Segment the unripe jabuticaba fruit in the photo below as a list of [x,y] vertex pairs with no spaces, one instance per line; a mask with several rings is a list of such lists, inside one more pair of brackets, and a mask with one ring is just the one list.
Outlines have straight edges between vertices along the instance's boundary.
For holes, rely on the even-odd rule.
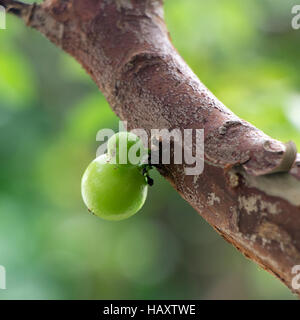
[[88,167],[83,175],[81,188],[83,199],[86,205],[91,212],[96,215],[107,220],[122,220],[128,218],[136,213],[143,205],[147,196],[148,187],[145,176],[142,174],[140,166],[130,166],[110,163],[110,155],[104,154],[94,160]]
[[111,137],[108,141],[107,146],[108,154],[113,162],[119,164],[132,165],[136,165],[140,164],[145,157],[147,157],[148,152],[145,148],[141,139],[136,135],[132,133],[128,132],[119,132]]

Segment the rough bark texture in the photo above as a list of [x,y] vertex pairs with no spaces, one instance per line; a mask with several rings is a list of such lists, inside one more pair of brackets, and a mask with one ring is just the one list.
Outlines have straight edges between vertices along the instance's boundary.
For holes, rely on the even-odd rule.
[[160,165],[159,170],[172,184],[185,200],[189,202],[224,238],[235,246],[246,256],[276,276],[296,293],[300,292],[292,289],[291,281],[294,276],[291,271],[292,267],[300,263],[300,155],[295,154],[295,148],[290,144],[286,145],[269,137],[246,121],[240,119],[229,110],[203,85],[186,64],[172,45],[164,22],[162,0],[47,0],[41,5],[24,5],[11,0],[0,0],[0,4],[6,6],[7,10],[23,18],[28,25],[40,31],[53,42],[78,60],[95,81],[117,115],[123,120],[128,120],[129,129],[136,128],[152,129],[195,128],[205,130],[205,168],[203,174],[198,176],[185,176],[184,165]]

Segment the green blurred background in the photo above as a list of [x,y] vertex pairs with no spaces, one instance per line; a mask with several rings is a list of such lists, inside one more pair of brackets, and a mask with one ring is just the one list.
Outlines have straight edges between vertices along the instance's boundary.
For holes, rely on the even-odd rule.
[[[99,144],[95,140],[96,132],[102,128],[118,129],[118,120],[95,85],[76,62],[37,33],[27,28],[16,18],[8,17],[6,30],[0,30],[0,157],[1,161],[0,190],[0,264],[7,268],[7,290],[0,290],[0,299],[232,299],[292,299],[296,298],[279,281],[246,259],[224,240],[155,172],[155,187],[151,188],[146,204],[140,213],[125,222],[111,223],[89,215],[81,199],[80,182],[84,169],[94,157]],[[200,78],[216,96],[241,117],[251,122],[272,136],[285,141],[292,139],[300,146],[300,32],[291,28],[291,8],[298,1],[280,0],[168,0],[165,4],[166,20],[175,46]]]

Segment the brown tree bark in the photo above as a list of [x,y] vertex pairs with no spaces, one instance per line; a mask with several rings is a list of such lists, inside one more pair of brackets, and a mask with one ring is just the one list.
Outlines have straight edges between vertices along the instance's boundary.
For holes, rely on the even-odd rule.
[[246,256],[276,276],[294,292],[300,295],[300,290],[292,289],[292,267],[300,264],[300,156],[292,143],[284,144],[271,138],[247,122],[240,119],[229,110],[203,85],[186,64],[172,45],[163,17],[163,5],[161,0],[46,0],[42,5],[27,5],[11,0],[0,0],[0,4],[4,5],[8,11],[24,19],[27,25],[38,30],[58,46],[78,60],[97,84],[118,116],[123,120],[127,120],[130,128],[143,128],[147,130],[154,128],[205,129],[205,166],[203,174],[198,176],[187,176],[184,171],[185,165],[159,165],[158,168],[162,175],[169,180],[174,187],[223,237],[237,248]]

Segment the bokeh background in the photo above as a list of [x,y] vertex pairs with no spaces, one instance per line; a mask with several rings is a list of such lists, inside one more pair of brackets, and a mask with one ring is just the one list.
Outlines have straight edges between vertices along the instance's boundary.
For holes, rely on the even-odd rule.
[[[102,128],[118,129],[118,120],[95,85],[76,62],[37,33],[27,28],[15,17],[8,17],[6,30],[0,31],[0,262],[7,269],[7,290],[0,290],[0,299],[223,299],[296,299],[293,295],[276,279],[246,259],[235,249],[224,241],[158,174],[154,173],[155,187],[151,188],[147,202],[141,212],[127,221],[114,223],[104,221],[88,214],[80,196],[80,181],[84,169],[94,157],[98,144],[95,139],[97,131]],[[291,28],[291,8],[298,1],[282,0],[168,0],[165,4],[166,19],[174,44],[195,72],[216,96],[241,117],[251,122],[272,136],[285,141],[292,139],[300,146],[300,32]]]

